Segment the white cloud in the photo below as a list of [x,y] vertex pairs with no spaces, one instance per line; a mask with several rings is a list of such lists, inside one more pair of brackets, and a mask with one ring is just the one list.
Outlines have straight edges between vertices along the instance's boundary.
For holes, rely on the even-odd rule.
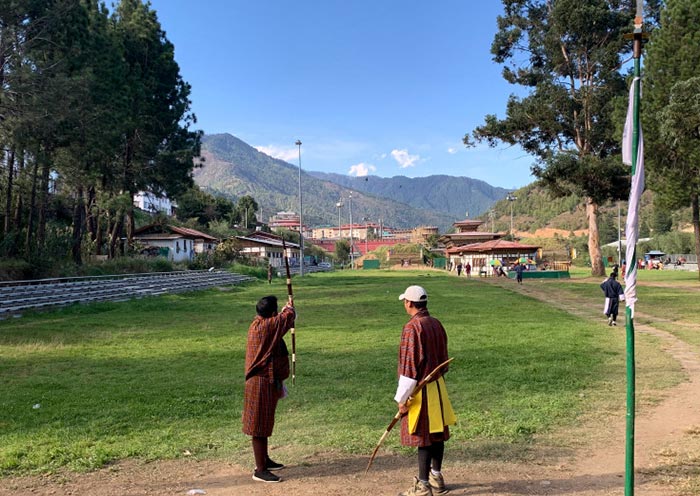
[[298,158],[298,148],[285,148],[273,145],[269,145],[267,146],[254,146],[257,150],[265,154],[277,159],[283,160],[287,162],[291,162],[293,160]]
[[420,155],[410,155],[407,150],[399,150],[395,149],[391,151],[392,158],[393,157],[401,168],[414,167],[420,160]]
[[449,147],[447,150],[448,153],[453,155],[457,153],[458,151],[457,149],[453,147]]
[[366,176],[371,172],[377,171],[375,165],[360,163],[351,166],[348,174],[353,175],[357,177],[361,177]]

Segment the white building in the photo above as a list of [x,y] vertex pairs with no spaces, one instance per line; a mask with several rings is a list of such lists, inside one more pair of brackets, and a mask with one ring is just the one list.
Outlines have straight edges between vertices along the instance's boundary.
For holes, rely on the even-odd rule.
[[[283,267],[285,254],[281,237],[275,234],[258,231],[247,236],[235,236],[241,245],[241,252],[252,258],[256,258],[268,263],[274,267]],[[299,264],[299,256],[300,252],[298,243],[284,242],[287,250],[287,255],[290,265],[295,266]]]
[[151,192],[141,191],[134,196],[134,206],[146,212],[153,213],[161,212],[168,216],[174,215],[174,208],[175,206],[165,195],[159,196]]
[[213,251],[216,247],[218,240],[210,235],[192,229],[174,226],[153,224],[138,229],[134,232],[133,239],[145,246],[159,249],[158,255],[163,256],[174,262],[191,261],[195,254]]

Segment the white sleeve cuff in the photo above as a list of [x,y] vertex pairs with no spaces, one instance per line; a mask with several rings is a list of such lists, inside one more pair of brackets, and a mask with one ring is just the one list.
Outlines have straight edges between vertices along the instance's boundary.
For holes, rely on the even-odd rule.
[[400,404],[404,403],[407,401],[414,389],[417,384],[417,381],[402,375],[399,378],[398,386],[395,397],[395,401]]

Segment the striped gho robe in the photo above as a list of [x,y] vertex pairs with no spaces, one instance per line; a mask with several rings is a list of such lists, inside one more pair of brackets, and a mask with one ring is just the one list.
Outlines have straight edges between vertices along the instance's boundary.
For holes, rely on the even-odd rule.
[[289,377],[290,373],[288,353],[283,337],[294,325],[295,311],[290,307],[285,307],[280,313],[270,318],[256,317],[249,327],[246,350],[244,404],[242,417],[243,433],[251,436],[262,437],[269,437],[273,431],[277,402],[283,395],[283,381]]
[[[398,375],[414,379],[419,382],[439,365],[448,359],[447,340],[446,332],[439,320],[430,316],[427,309],[422,309],[412,316],[403,329],[400,343],[398,369]],[[427,395],[424,390],[421,399],[421,407],[414,433],[409,433],[409,415],[404,415],[401,424],[401,443],[405,446],[421,447],[430,445],[434,442],[448,440],[450,435],[448,424],[455,421],[445,421],[441,400],[440,404],[440,414],[444,417],[438,420],[444,424],[443,431],[431,433]],[[438,392],[446,401],[450,415],[453,414],[449,401],[446,390],[442,391]],[[432,382],[436,382],[449,369],[445,366],[441,374],[434,378]],[[444,380],[439,382],[444,388]]]

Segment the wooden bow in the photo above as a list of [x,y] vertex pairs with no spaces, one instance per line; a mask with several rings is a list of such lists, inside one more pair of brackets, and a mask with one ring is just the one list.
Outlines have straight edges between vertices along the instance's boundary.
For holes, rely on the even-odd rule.
[[[286,279],[288,298],[289,305],[293,305],[293,293],[291,276],[285,241],[284,237],[282,237],[282,242],[284,254],[284,258],[286,271]],[[292,385],[295,385],[296,369],[296,350],[295,331],[295,327],[291,327],[290,331],[292,342]]]
[[[385,431],[379,440],[371,456],[365,472],[366,473],[368,472],[372,464],[381,445],[390,432],[403,415],[399,411],[394,417]],[[414,396],[418,392],[423,389],[424,386],[431,381],[434,376],[452,361],[454,360],[454,358],[450,358],[436,367],[416,385],[411,393],[410,398]]]

